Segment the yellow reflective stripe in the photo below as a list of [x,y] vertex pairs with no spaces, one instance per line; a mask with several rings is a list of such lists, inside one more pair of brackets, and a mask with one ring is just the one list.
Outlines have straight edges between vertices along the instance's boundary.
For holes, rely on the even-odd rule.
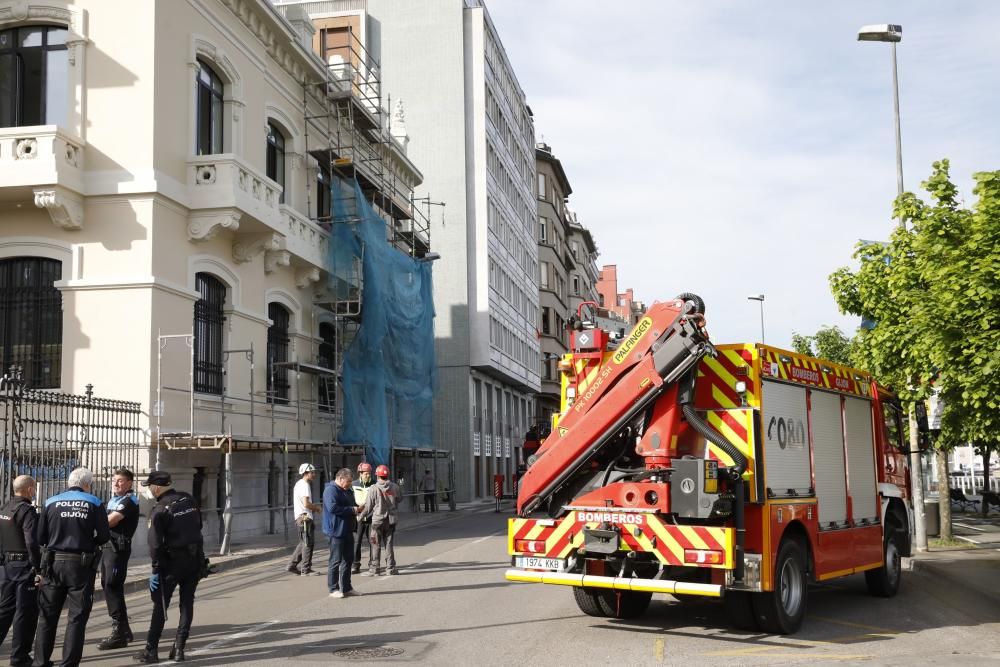
[[723,408],[734,408],[738,407],[732,399],[722,392],[722,390],[715,384],[711,384],[711,394],[713,399]]
[[721,380],[726,383],[731,387],[735,387],[736,378],[714,358],[710,357],[705,357],[703,360],[706,366]]
[[669,533],[663,524],[656,520],[651,520],[647,523],[653,530],[657,537],[659,544],[665,546],[671,553],[676,563],[683,563],[683,549]]
[[691,545],[693,548],[701,550],[709,550],[708,546],[694,530],[691,526],[677,526],[674,530],[679,530]]
[[576,512],[570,512],[561,522],[559,525],[546,540],[546,556],[553,557],[551,551],[567,532],[571,530],[575,524]]
[[539,524],[537,524],[529,530],[524,539],[529,540],[534,540],[544,531],[545,527]]

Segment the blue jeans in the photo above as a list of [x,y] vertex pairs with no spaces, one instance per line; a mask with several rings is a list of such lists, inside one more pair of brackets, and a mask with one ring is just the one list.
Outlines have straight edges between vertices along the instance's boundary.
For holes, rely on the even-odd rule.
[[351,568],[354,556],[354,537],[353,532],[346,532],[345,536],[338,538],[332,536],[329,540],[328,588],[331,593],[337,590],[348,592],[352,590],[351,577]]

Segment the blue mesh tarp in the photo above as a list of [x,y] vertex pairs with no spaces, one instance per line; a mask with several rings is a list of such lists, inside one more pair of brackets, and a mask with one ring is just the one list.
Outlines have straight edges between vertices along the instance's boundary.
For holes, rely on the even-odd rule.
[[432,282],[431,263],[414,259],[395,248],[388,242],[386,224],[366,200],[358,183],[334,179],[332,188],[333,220],[330,248],[330,289],[340,298],[352,294],[360,296],[362,305],[360,329],[345,351],[342,373],[343,422],[339,440],[343,443],[364,443],[369,462],[389,464],[391,447],[430,447],[432,442],[432,403],[436,377],[434,350]]

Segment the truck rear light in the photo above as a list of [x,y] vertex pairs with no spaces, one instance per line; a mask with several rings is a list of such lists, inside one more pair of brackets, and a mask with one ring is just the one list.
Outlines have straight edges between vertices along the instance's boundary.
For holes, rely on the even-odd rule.
[[537,540],[524,540],[520,539],[515,541],[514,547],[516,552],[521,553],[535,553],[533,554],[545,553],[546,547],[545,541]]
[[721,551],[711,550],[684,549],[684,557],[685,563],[715,565],[719,565],[725,562],[724,552]]

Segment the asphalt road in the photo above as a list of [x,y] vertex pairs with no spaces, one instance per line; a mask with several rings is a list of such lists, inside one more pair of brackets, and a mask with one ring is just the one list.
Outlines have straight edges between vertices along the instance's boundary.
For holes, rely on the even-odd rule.
[[[796,664],[830,662],[902,665],[927,664],[998,664],[1000,660],[1000,601],[946,581],[926,571],[905,572],[902,592],[891,601],[867,596],[861,576],[811,588],[808,617],[802,630],[792,638],[731,631],[717,602],[681,603],[659,595],[641,620],[624,622],[586,617],[577,610],[569,588],[508,583],[502,577],[507,564],[504,517],[489,512],[464,512],[439,523],[398,533],[400,576],[355,580],[361,596],[335,600],[326,596],[325,577],[301,578],[281,572],[284,561],[271,561],[216,575],[202,582],[188,654],[191,662],[198,665],[379,662],[446,665],[755,664]],[[84,664],[126,665],[143,643],[109,654],[96,651],[96,644],[109,630],[102,602],[97,604],[89,629]],[[137,594],[128,599],[137,637],[143,638],[150,611],[148,595]],[[178,615],[172,606],[161,653],[165,659]]]

